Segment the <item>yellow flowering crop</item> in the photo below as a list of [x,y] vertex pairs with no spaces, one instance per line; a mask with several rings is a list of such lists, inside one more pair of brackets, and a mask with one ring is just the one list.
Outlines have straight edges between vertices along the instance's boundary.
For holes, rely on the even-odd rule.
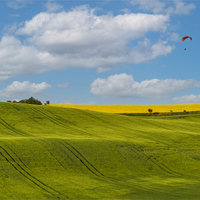
[[200,111],[200,104],[183,104],[155,105],[86,105],[66,104],[50,104],[50,106],[54,106],[70,108],[74,108],[79,109],[96,111],[100,112],[113,113],[148,113],[148,109],[152,109],[153,112],[165,113],[170,112],[183,112],[184,110],[189,111]]

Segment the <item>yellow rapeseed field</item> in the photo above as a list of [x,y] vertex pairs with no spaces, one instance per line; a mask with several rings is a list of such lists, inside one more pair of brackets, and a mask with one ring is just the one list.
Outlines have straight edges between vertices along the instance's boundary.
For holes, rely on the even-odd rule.
[[66,104],[49,104],[50,106],[54,106],[70,108],[74,108],[79,109],[96,111],[100,112],[113,113],[148,113],[148,109],[152,109],[154,113],[155,112],[163,113],[174,112],[183,112],[184,110],[188,112],[189,111],[200,111],[200,104],[183,104],[155,105],[86,105]]

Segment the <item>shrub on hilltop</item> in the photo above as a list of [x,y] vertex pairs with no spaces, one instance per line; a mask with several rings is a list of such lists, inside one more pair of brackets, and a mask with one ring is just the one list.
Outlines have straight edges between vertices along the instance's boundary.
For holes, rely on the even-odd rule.
[[42,105],[41,101],[39,101],[39,100],[32,97],[31,97],[28,99],[20,100],[19,103],[23,103],[32,104]]

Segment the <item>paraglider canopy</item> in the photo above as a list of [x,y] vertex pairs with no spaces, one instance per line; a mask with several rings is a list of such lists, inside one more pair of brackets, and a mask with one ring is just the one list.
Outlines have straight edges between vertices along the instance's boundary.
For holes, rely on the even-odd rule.
[[182,43],[183,41],[184,43],[185,39],[190,38],[191,41],[192,39],[192,38],[188,36],[184,36],[182,39]]

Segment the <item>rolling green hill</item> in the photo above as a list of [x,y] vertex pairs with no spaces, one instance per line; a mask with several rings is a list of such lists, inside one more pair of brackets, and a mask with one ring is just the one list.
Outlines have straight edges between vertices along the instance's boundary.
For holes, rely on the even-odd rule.
[[20,104],[8,103],[0,103],[0,199],[96,199],[94,198],[109,199],[200,199],[200,115],[164,116],[160,117],[148,116],[127,116],[66,108]]

